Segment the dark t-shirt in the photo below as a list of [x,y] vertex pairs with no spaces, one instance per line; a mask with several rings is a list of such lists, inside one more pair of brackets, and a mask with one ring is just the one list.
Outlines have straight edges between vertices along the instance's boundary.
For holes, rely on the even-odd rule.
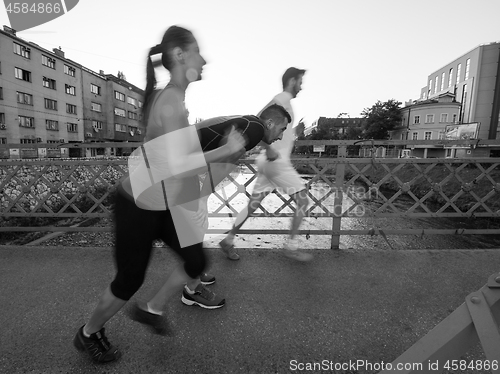
[[251,115],[245,115],[243,116],[234,116],[218,117],[202,121],[195,125],[198,131],[201,146],[204,151],[210,151],[222,146],[221,141],[224,137],[228,135],[232,126],[234,126],[237,131],[238,129],[246,139],[247,143],[245,147],[246,151],[247,151],[253,148],[262,141],[265,133],[265,128],[263,123],[258,117]]

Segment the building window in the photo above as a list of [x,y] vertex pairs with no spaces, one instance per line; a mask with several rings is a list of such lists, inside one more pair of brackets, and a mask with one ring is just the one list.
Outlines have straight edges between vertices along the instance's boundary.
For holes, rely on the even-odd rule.
[[452,83],[453,69],[454,68],[450,68],[449,72],[448,87],[451,87]]
[[0,100],[3,100],[3,87],[0,87]]
[[17,102],[21,104],[32,105],[33,105],[33,96],[30,94],[25,93],[21,92],[17,92]]
[[56,60],[53,58],[43,55],[42,56],[42,64],[52,69],[55,69]]
[[90,85],[90,89],[91,93],[95,94],[96,95],[101,95],[101,87],[91,83]]
[[133,119],[136,120],[137,118],[137,113],[129,111],[128,113],[128,117],[129,119]]
[[138,101],[138,107],[141,108],[143,107],[143,102],[139,100]]
[[116,108],[115,106],[114,110],[114,114],[118,116],[125,117],[126,117],[126,111],[120,108]]
[[75,77],[76,73],[76,69],[72,67],[65,64],[64,67],[64,73],[73,77]]
[[0,113],[0,125],[5,125],[6,121],[5,123],[5,113]]
[[66,84],[65,85],[65,90],[66,94],[72,95],[75,96],[76,94],[76,87]]
[[70,132],[78,132],[78,128],[77,124],[73,123],[67,123],[67,131]]
[[76,105],[68,104],[66,104],[66,109],[67,113],[73,114],[77,114],[77,109]]
[[137,134],[137,127],[129,126],[128,129],[131,136],[133,136]]
[[0,144],[7,144],[7,138],[3,137],[1,138],[0,139]]
[[452,121],[453,123],[457,123],[457,114],[453,114],[452,117]]
[[465,118],[465,112],[467,96],[467,84],[464,84],[463,87],[461,102],[462,103],[460,116],[459,121],[466,122],[464,118]]
[[123,124],[115,124],[115,130],[118,132],[126,132],[127,130],[127,126]]
[[100,121],[92,120],[92,124],[93,128],[98,130],[102,130],[103,126],[103,125],[102,121]]
[[438,84],[439,76],[436,76],[435,79],[434,93],[437,93],[438,91],[437,92],[438,88]]
[[428,97],[431,95],[432,91],[432,80],[433,79],[429,80],[428,91]]
[[46,78],[48,77],[43,77],[43,86],[50,89],[56,89],[56,81],[54,79]]
[[19,55],[27,59],[30,59],[30,48],[23,46],[14,42],[13,44],[14,48],[14,53]]
[[25,138],[21,139],[20,140],[20,144],[33,144],[37,141],[35,139]]
[[454,157],[453,156],[453,149],[448,148],[447,150],[446,148],[446,153],[445,157],[448,158]]
[[137,101],[138,100],[132,97],[127,97],[127,102],[135,107],[137,107],[138,106]]
[[45,98],[44,100],[45,104],[45,108],[48,109],[53,110],[57,110],[57,101],[55,100]]
[[420,117],[419,115],[415,115],[414,118],[414,124],[419,124],[420,122]]
[[92,102],[91,105],[91,109],[92,111],[101,112],[102,110],[102,106],[101,104]]
[[412,140],[418,140],[418,132],[413,132],[412,135]]
[[448,115],[447,113],[443,113],[442,115],[441,113],[440,119],[440,123],[447,123],[448,121]]
[[432,132],[428,131],[426,131],[424,135],[424,140],[431,140],[432,136]]
[[460,83],[461,73],[461,68],[462,64],[460,64],[462,63],[458,64],[457,69],[457,77],[456,82],[457,84]]
[[443,91],[444,89],[445,76],[445,72],[443,72],[441,78],[441,82],[440,91]]
[[426,119],[425,123],[434,123],[434,114],[427,114],[426,117]]
[[25,127],[34,128],[34,119],[33,117],[19,116],[19,124],[21,127]]
[[31,82],[31,72],[15,67],[15,78],[29,82]]
[[118,91],[115,91],[115,99],[125,102],[125,95],[122,93]]
[[59,129],[58,125],[58,121],[52,120],[50,120],[46,119],[46,128],[47,130],[51,130],[58,131]]
[[466,62],[465,72],[465,76],[464,80],[468,80],[469,78],[470,63],[470,59],[467,59]]

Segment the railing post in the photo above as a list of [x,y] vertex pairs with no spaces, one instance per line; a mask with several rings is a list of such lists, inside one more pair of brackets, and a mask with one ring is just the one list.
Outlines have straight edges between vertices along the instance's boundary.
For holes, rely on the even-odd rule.
[[468,295],[465,302],[399,357],[391,365],[391,370],[382,370],[378,374],[387,374],[394,373],[396,369],[401,368],[397,373],[405,374],[440,373],[444,370],[458,370],[465,360],[459,360],[473,345],[480,341],[487,360],[466,361],[467,365],[473,364],[478,371],[489,371],[493,374],[500,374],[500,334],[498,328],[498,322],[500,298],[500,272],[490,276],[488,283],[479,290]]
[[[343,191],[344,181],[345,167],[345,163],[339,163],[336,168],[335,179],[334,209],[333,214],[331,249],[339,249],[340,243],[340,234],[342,215]],[[345,159],[347,154],[347,145],[338,145],[338,158]]]

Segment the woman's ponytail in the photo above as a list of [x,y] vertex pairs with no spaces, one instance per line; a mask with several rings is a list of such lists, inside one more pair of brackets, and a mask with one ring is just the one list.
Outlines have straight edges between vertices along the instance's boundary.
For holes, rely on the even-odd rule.
[[143,111],[143,117],[146,125],[147,123],[147,116],[145,115],[152,95],[156,87],[157,82],[155,73],[154,66],[151,56],[161,53],[161,45],[158,45],[152,48],[151,48],[147,58],[146,69],[146,87],[144,96]]

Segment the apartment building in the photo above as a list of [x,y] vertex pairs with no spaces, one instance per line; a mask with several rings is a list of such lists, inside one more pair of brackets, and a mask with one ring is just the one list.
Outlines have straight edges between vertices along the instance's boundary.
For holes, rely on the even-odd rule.
[[[403,116],[403,123],[390,134],[393,139],[438,139],[445,136],[446,129],[451,125],[477,124],[478,132],[474,135],[479,139],[500,139],[500,42],[480,45],[427,76],[427,86],[422,88],[419,99],[406,105],[402,110]],[[419,157],[487,157],[497,149],[480,147],[473,149],[457,148],[449,149],[423,146],[419,147],[415,146],[413,150],[413,155]]]
[[[74,143],[142,141],[145,133],[140,124],[143,91],[131,84],[110,74],[97,73],[65,57],[65,53],[59,47],[49,51],[36,44],[17,37],[15,30],[5,26],[0,32],[0,144],[59,143]],[[0,158],[70,157],[117,155],[122,153],[121,148],[54,148],[0,149]]]
[[320,117],[318,121],[318,126],[327,128],[329,132],[333,133],[335,132],[339,134],[339,135],[343,135],[348,133],[349,128],[362,128],[366,122],[366,118],[357,117],[353,118],[348,117],[330,118]]
[[[145,129],[141,124],[141,116],[143,101],[143,90],[113,75],[106,74],[108,95],[107,94],[108,118],[109,125],[107,131],[107,137],[116,142],[131,142],[142,141],[145,134]],[[121,155],[129,153],[130,149],[126,148],[124,143],[124,148],[117,148],[113,151],[117,155]]]
[[[418,101],[414,103],[409,102],[401,109],[402,117],[401,125],[391,132],[391,140],[431,140],[444,139],[447,126],[459,123],[459,117],[461,108],[461,104],[454,99],[454,95],[446,93],[436,98]],[[431,147],[424,145],[413,145],[411,155],[422,158],[435,157],[445,157],[446,151],[442,148]]]
[[305,136],[312,134],[313,131],[317,131],[321,128],[331,134],[335,133],[341,135],[345,135],[349,133],[349,129],[356,128],[362,128],[367,119],[359,117],[352,118],[348,117],[329,118],[323,117],[318,117],[320,118],[304,131]]
[[[106,100],[108,95],[106,78],[102,75],[95,72],[87,68],[82,68],[82,95],[84,104],[83,111],[83,133],[85,142],[102,142],[111,141],[113,137],[109,137],[106,132],[108,128],[108,117]],[[96,156],[103,156],[107,153],[104,148],[87,148],[85,156],[89,157]]]
[[[48,143],[67,143],[83,141],[83,130],[81,119],[83,104],[81,92],[81,66],[65,58],[64,52],[59,49],[55,49],[51,52],[34,43],[25,41],[15,36],[15,31],[6,27],[4,31],[0,31],[0,89],[2,93],[0,103],[0,135],[1,143],[27,144],[39,142]],[[39,155],[35,149],[15,149],[8,155],[2,155],[13,157],[47,157],[47,149]]]

